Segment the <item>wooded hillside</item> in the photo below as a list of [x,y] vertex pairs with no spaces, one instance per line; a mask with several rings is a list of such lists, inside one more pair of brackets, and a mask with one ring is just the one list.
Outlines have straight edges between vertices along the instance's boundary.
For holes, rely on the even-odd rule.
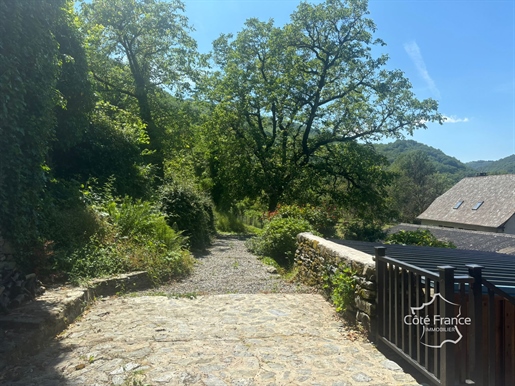
[[470,164],[465,164],[453,157],[447,155],[440,150],[413,140],[398,140],[394,142],[386,144],[376,144],[375,146],[378,152],[386,156],[390,162],[394,162],[400,155],[413,151],[421,151],[426,154],[434,165],[436,172],[444,174],[448,174],[453,181],[459,181],[461,178],[472,175],[475,173],[469,165]]
[[479,172],[484,172],[492,174],[510,174],[515,173],[515,154],[507,157],[500,159],[496,161],[474,161],[466,163],[466,166],[475,170]]

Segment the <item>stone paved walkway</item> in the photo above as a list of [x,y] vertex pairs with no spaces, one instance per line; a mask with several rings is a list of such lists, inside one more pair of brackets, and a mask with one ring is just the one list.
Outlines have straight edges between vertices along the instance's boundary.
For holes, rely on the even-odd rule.
[[192,297],[150,296],[133,295],[107,298],[98,301],[44,350],[16,368],[10,369],[9,380],[2,385],[39,385],[43,386],[66,385],[121,385],[132,386],[155,385],[328,385],[417,385],[414,379],[367,342],[348,340],[342,332],[342,321],[337,318],[332,307],[318,294],[307,294],[262,293],[258,294],[223,294]]

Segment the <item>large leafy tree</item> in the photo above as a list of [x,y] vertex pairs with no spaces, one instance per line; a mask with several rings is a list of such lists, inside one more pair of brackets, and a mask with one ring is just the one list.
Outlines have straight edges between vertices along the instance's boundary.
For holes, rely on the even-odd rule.
[[394,210],[396,210],[401,221],[412,221],[426,209],[437,197],[453,185],[448,176],[437,173],[436,168],[434,164],[426,153],[420,150],[406,153],[396,159],[391,168],[397,175],[396,179],[389,189],[392,200]]
[[[285,197],[308,170],[315,170],[314,179],[318,174],[334,176],[349,185],[348,193],[376,189],[377,185],[368,182],[366,170],[357,174],[355,168],[359,161],[344,164],[323,160],[341,158],[347,144],[365,143],[385,137],[400,137],[417,129],[426,127],[426,122],[443,120],[433,99],[419,101],[411,90],[411,85],[400,70],[386,70],[387,56],[373,56],[373,47],[384,45],[381,40],[373,38],[375,24],[367,16],[367,2],[363,0],[327,0],[317,6],[302,2],[291,17],[291,22],[280,29],[274,26],[272,21],[264,22],[250,18],[237,36],[223,35],[215,42],[213,56],[216,68],[206,86],[206,95],[216,106],[209,125],[211,129],[233,142],[238,142],[256,169],[250,179],[248,173],[238,173],[242,185],[251,180],[264,190],[271,211]],[[370,152],[360,151],[357,156],[372,156]],[[231,170],[239,167],[233,164]]]
[[105,97],[110,101],[127,108],[134,103],[141,119],[146,124],[150,142],[150,148],[156,152],[155,163],[162,164],[161,144],[164,129],[155,122],[152,99],[158,89],[165,89],[169,92],[178,93],[188,89],[193,77],[193,64],[195,59],[196,43],[188,34],[191,29],[186,18],[183,14],[184,6],[180,0],[163,1],[159,0],[94,0],[90,3],[83,3],[82,12],[88,37],[87,41],[92,71]]

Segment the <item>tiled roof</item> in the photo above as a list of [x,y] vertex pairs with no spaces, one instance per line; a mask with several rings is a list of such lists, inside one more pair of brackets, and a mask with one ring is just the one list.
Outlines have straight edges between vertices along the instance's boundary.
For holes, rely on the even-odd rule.
[[[515,213],[515,174],[483,176],[464,178],[453,187],[434,201],[422,214],[417,217],[421,220],[429,220],[497,228],[501,226],[509,220]],[[483,202],[476,211],[472,209],[476,204]],[[457,209],[453,209],[460,201],[464,201]]]

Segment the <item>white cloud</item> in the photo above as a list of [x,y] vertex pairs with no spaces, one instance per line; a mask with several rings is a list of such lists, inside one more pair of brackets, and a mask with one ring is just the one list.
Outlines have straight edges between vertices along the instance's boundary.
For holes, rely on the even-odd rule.
[[421,77],[423,78],[431,92],[438,98],[440,98],[440,93],[434,81],[430,76],[417,43],[414,41],[409,43],[405,43],[404,46],[405,50],[415,65]]
[[444,114],[444,123],[462,123],[469,122],[469,118],[465,117],[466,118],[458,118],[455,116],[445,116]]

